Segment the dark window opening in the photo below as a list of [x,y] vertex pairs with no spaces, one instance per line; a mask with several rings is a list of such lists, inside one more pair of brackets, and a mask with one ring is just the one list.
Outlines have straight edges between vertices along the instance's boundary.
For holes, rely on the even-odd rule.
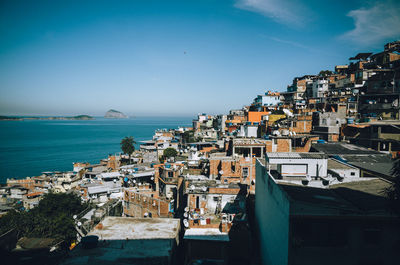
[[200,197],[198,196],[196,196],[196,205],[195,205],[198,210],[200,207]]
[[248,172],[249,174],[248,170],[250,170],[246,167],[245,166],[242,170],[242,176],[243,178],[247,178],[248,176]]
[[232,173],[234,173],[236,169],[235,164],[233,161],[231,164],[231,169]]

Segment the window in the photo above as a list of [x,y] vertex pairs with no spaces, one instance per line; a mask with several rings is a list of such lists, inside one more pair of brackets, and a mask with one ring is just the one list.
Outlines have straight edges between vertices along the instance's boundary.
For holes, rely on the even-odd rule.
[[231,170],[233,174],[236,170],[235,165],[235,164],[233,161],[231,164]]
[[350,174],[351,176],[355,176],[355,172],[351,172]]
[[171,178],[173,178],[173,172],[171,171],[168,172],[168,177]]
[[244,167],[242,170],[242,176],[243,178],[247,178],[248,177],[249,169],[248,167]]
[[198,208],[196,209],[200,208],[200,197],[198,196],[196,196],[196,203],[195,208]]
[[214,196],[213,199],[213,201],[218,202],[219,198],[220,197]]

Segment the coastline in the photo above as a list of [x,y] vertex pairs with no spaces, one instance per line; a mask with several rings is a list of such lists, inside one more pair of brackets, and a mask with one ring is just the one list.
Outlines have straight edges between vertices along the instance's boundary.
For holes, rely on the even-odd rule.
[[96,163],[111,154],[121,153],[120,144],[121,139],[126,136],[134,136],[136,142],[151,139],[155,130],[165,128],[176,128],[180,126],[190,126],[193,118],[188,116],[180,117],[138,117],[134,119],[107,119],[95,116],[95,120],[27,120],[23,122],[0,122],[0,166],[4,169],[0,173],[0,184],[6,183],[7,178],[22,179],[39,175],[45,171],[71,171],[73,163],[78,161]]
[[15,121],[34,120],[94,120],[95,118],[91,116],[87,115],[79,115],[75,116],[52,116],[40,117],[20,116],[0,116],[0,121]]

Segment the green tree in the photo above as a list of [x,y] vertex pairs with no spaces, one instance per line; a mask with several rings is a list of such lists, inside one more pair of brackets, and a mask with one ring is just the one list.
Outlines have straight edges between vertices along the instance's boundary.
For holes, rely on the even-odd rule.
[[322,70],[319,72],[319,76],[323,76],[323,77],[328,75],[332,75],[334,73],[332,71],[328,70]]
[[69,246],[72,241],[76,239],[77,230],[76,232],[73,215],[78,214],[88,206],[81,203],[81,200],[76,194],[68,193],[49,193],[44,196],[37,206],[28,212],[19,212],[12,210],[0,219],[0,234],[1,234],[13,228],[17,230],[18,236],[53,238],[64,240],[65,247]]
[[400,159],[397,159],[393,164],[392,171],[391,171],[393,178],[392,183],[389,187],[384,190],[384,193],[389,201],[389,202],[391,206],[396,212],[400,214]]
[[174,148],[166,148],[163,153],[163,156],[166,158],[172,157],[176,157],[178,153]]
[[133,137],[131,136],[130,136],[122,139],[120,145],[121,145],[121,149],[124,154],[128,154],[129,156],[129,163],[131,160],[131,154],[135,151],[135,147],[134,144],[136,144]]

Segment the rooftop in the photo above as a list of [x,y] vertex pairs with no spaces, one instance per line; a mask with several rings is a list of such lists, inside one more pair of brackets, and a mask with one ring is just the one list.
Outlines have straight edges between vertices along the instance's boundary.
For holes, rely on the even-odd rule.
[[360,154],[364,155],[371,154],[384,154],[377,151],[363,147],[351,144],[340,142],[333,142],[331,143],[318,143],[312,144],[312,148],[317,151],[325,153],[329,155],[334,155],[353,154]]
[[391,170],[392,172],[393,162],[389,157],[384,154],[373,154],[369,155],[342,155],[341,158],[345,160],[347,163],[364,170],[368,171],[389,177],[392,177]]
[[80,244],[68,254],[68,258],[61,263],[65,265],[98,264],[96,265],[109,264],[117,265],[134,264],[142,265],[149,264],[168,264],[174,251],[174,245],[177,243],[180,224],[180,219],[156,218],[144,218],[140,219],[125,217],[106,217],[102,223],[102,229],[96,229],[87,235],[95,235],[99,237],[97,246],[89,249],[85,248]]
[[288,195],[291,202],[290,210],[292,215],[304,216],[305,215],[346,215],[351,216],[358,215],[381,216],[391,216],[392,213],[387,206],[387,202],[383,194],[384,189],[390,186],[390,182],[383,179],[374,178],[370,180],[351,182],[333,185],[328,189],[315,188],[304,186],[285,184],[278,184]]
[[370,52],[367,53],[359,53],[355,56],[348,59],[350,60],[365,60],[373,54]]
[[236,146],[251,145],[255,145],[264,146],[268,140],[261,139],[247,138],[234,138],[233,141],[233,145]]
[[180,219],[160,218],[141,218],[119,217],[106,217],[102,222],[102,229],[96,228],[87,235],[97,235],[100,240],[115,240],[138,239],[169,239],[176,238],[178,234],[180,225]]
[[267,152],[266,155],[267,158],[278,159],[325,159],[328,157],[323,153],[303,153],[285,152],[281,152],[277,153],[273,152]]
[[197,240],[224,241],[228,242],[229,240],[229,236],[227,233],[219,232],[221,231],[217,228],[190,228],[185,231],[184,239],[187,240]]
[[354,169],[354,167],[350,165],[343,162],[341,162],[335,159],[330,159],[332,158],[328,159],[328,169]]

